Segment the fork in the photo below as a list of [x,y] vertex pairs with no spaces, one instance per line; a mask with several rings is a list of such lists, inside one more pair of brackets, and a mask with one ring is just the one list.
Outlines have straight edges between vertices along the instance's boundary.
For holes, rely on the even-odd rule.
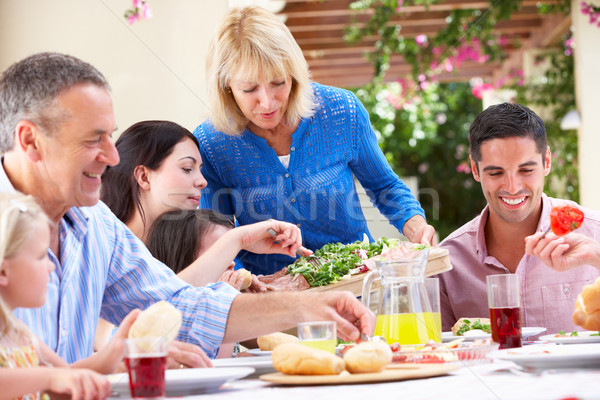
[[552,226],[548,227],[548,229],[544,232],[540,238],[541,239],[545,237],[547,233],[551,230],[551,227]]
[[[301,248],[296,249],[296,254],[300,257],[302,257],[306,259],[309,263],[318,268],[322,267],[324,265],[321,259],[320,258],[313,255],[306,255],[301,249]],[[268,232],[273,238],[277,238],[277,232],[271,228],[270,229],[269,227]]]

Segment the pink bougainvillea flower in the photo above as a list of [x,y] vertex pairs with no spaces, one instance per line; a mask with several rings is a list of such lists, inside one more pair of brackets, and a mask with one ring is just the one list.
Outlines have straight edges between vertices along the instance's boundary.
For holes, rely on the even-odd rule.
[[396,12],[400,13],[402,10],[403,5],[404,1],[405,0],[398,0],[397,5]]
[[492,84],[486,83],[478,83],[473,86],[472,91],[473,94],[476,98],[481,99],[483,98],[483,93],[486,91],[491,90],[494,88]]
[[152,11],[148,5],[144,3],[142,7],[142,13],[145,19],[149,19],[152,18]]
[[471,169],[469,164],[466,162],[461,162],[456,168],[457,172],[462,173],[469,174],[471,173]]
[[454,68],[454,67],[450,59],[446,59],[444,65],[444,69],[448,72],[452,72]]
[[421,47],[426,47],[428,40],[427,36],[424,34],[420,34],[415,37],[415,42]]
[[592,24],[596,24],[596,21],[598,21],[598,26],[600,26],[600,8],[599,6],[595,6],[590,3],[583,1],[579,4],[581,5],[581,10],[580,10],[583,15],[589,15],[589,23]]
[[138,13],[127,16],[127,21],[128,19],[129,24],[132,24],[136,22],[140,17]]
[[133,0],[133,8],[126,10],[124,15],[127,20],[129,24],[132,24],[141,19],[141,18],[148,19],[152,18],[152,12],[150,8],[146,2],[146,0]]

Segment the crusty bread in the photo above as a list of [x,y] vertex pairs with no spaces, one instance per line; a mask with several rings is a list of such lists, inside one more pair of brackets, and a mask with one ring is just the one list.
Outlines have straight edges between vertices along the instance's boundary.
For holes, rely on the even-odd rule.
[[594,283],[583,287],[582,293],[578,295],[575,307],[575,310],[572,317],[573,322],[587,330],[596,331],[600,330],[600,278],[597,278]]
[[273,350],[272,357],[273,365],[276,370],[285,374],[294,375],[336,375],[344,370],[345,364],[343,359],[333,354],[323,350],[313,348],[297,343],[283,343]]
[[237,270],[238,274],[238,280],[242,280],[243,282],[240,288],[240,290],[244,290],[251,286],[252,280],[252,275],[249,271],[244,268],[241,268]]
[[165,301],[159,301],[140,313],[136,320],[132,325],[127,336],[131,339],[137,338],[154,337],[165,338],[166,342],[170,342],[176,338],[182,323],[182,317],[181,312],[169,303]]
[[360,373],[379,372],[392,361],[392,352],[389,345],[382,341],[370,341],[368,342],[363,342],[351,348],[344,354],[345,368],[351,373]]
[[452,328],[452,334],[456,336],[460,328],[465,324],[465,320],[469,320],[472,323],[478,320],[479,320],[481,324],[490,324],[490,319],[488,318],[472,317],[473,318],[462,317],[456,322]]
[[265,351],[273,351],[277,347],[282,344],[287,343],[299,343],[299,339],[295,336],[288,334],[280,332],[276,332],[274,333],[258,337],[257,340],[260,350]]

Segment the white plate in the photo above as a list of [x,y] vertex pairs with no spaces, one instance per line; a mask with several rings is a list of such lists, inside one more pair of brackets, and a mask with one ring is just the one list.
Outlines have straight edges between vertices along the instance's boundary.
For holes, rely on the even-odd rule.
[[[522,337],[525,338],[532,336],[538,335],[547,329],[543,327],[522,327]],[[465,341],[471,341],[479,339],[486,339],[492,336],[489,334],[478,334],[476,335],[463,336],[465,339]],[[452,332],[442,332],[442,342],[448,342],[461,337],[461,336],[454,336]]]
[[549,344],[547,345],[532,345],[520,348],[508,349],[500,350],[491,354],[491,357],[503,360],[511,361],[526,368],[536,369],[600,367],[600,344],[583,344],[566,346],[560,345]]
[[539,338],[540,340],[554,343],[563,344],[572,344],[595,343],[600,343],[600,336],[590,336],[593,334],[598,334],[598,331],[579,331],[577,336],[565,336],[555,337],[555,335],[544,335]]
[[258,356],[264,356],[269,355],[269,357],[272,353],[272,351],[263,351],[257,348],[253,349],[250,349],[246,350],[247,353],[252,354]]
[[[216,391],[220,386],[229,381],[242,378],[254,372],[254,368],[246,367],[238,367],[234,368],[218,368],[172,369],[166,371],[166,392],[167,396],[182,396],[194,394],[202,394]],[[114,374],[108,376],[112,391],[124,396],[130,397],[128,373]]]
[[242,357],[218,359],[212,360],[214,368],[233,367],[250,367],[255,369],[254,373],[246,377],[251,378],[267,373],[275,372],[273,365],[271,356],[267,355],[268,356],[258,356]]

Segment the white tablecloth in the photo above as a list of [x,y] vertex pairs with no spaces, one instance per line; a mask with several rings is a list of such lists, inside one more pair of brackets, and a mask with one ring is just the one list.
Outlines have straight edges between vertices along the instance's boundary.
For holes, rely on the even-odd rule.
[[444,400],[448,399],[475,400],[493,399],[497,400],[520,399],[528,400],[541,399],[600,399],[600,370],[583,370],[571,371],[567,370],[547,371],[537,374],[527,374],[517,375],[507,369],[516,367],[513,363],[501,361],[473,366],[465,366],[449,375],[432,378],[384,383],[324,386],[305,386],[293,387],[277,386],[255,379],[239,380],[225,384],[216,392],[186,397],[186,399],[208,400],[212,399],[245,400],[249,399],[264,400],[318,400],[322,399],[333,400],[366,400],[401,399],[414,400],[427,399]]

